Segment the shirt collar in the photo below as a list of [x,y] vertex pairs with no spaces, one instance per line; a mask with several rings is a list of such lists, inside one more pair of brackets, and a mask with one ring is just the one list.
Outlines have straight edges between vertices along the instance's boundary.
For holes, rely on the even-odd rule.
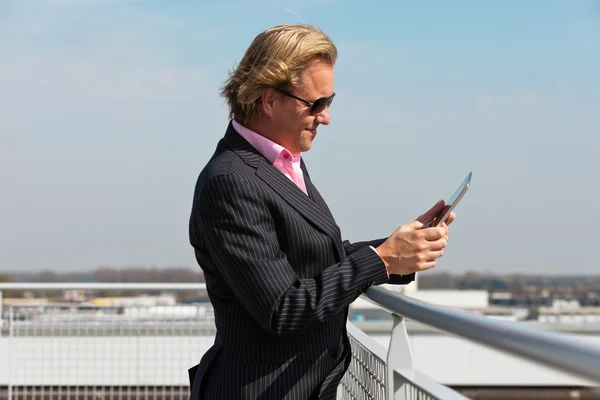
[[291,158],[293,162],[300,162],[301,154],[293,154],[282,146],[240,124],[233,118],[232,123],[235,130],[254,147],[272,164],[278,159],[285,158],[286,153],[290,159]]

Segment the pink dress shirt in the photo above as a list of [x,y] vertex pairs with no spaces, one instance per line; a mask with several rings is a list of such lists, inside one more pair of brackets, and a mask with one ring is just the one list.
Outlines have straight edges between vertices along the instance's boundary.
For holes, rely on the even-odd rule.
[[307,194],[303,173],[300,166],[301,158],[301,153],[293,154],[282,146],[259,134],[241,125],[236,121],[232,119],[232,124],[235,130],[265,157],[272,164],[287,177],[293,182],[306,194]]

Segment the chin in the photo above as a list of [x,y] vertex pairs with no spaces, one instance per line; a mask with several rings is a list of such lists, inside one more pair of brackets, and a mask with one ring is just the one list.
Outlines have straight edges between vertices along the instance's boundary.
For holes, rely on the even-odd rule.
[[299,144],[299,149],[300,147],[301,152],[306,152],[310,150],[312,146],[312,140],[308,140]]
[[316,133],[313,133],[309,131],[307,131],[309,134],[303,137],[303,139],[301,143],[299,143],[299,147],[303,153],[311,149]]

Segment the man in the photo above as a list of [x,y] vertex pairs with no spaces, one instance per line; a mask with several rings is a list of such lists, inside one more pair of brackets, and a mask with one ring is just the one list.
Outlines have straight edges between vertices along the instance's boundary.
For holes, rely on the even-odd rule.
[[223,138],[197,181],[190,221],[190,240],[205,277],[209,296],[213,305],[217,330],[214,344],[190,372],[191,399],[332,399],[351,359],[351,351],[345,328],[348,307],[368,286],[386,283],[406,284],[414,280],[414,273],[434,267],[447,242],[447,225],[438,228],[423,226],[438,215],[444,206],[442,201],[415,221],[399,228],[389,238],[357,243],[342,240],[339,229],[326,203],[312,183],[301,154],[309,150],[320,126],[330,123],[329,107],[334,97],[334,66],[338,51],[329,38],[317,28],[305,25],[283,25],[267,30],[256,37],[221,91],[228,103],[232,119]]

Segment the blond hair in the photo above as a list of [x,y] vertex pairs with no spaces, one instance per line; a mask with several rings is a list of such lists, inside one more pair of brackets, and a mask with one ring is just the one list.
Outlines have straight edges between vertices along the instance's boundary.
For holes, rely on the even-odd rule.
[[319,58],[334,67],[337,56],[337,49],[329,37],[320,29],[314,26],[303,24],[286,24],[271,28],[257,35],[247,50],[237,67],[232,70],[228,79],[223,86],[220,93],[227,101],[230,113],[230,118],[234,118],[243,125],[249,125],[257,120],[261,116],[260,97],[263,91],[268,88],[292,88],[301,86],[301,75],[308,62],[314,58]]

